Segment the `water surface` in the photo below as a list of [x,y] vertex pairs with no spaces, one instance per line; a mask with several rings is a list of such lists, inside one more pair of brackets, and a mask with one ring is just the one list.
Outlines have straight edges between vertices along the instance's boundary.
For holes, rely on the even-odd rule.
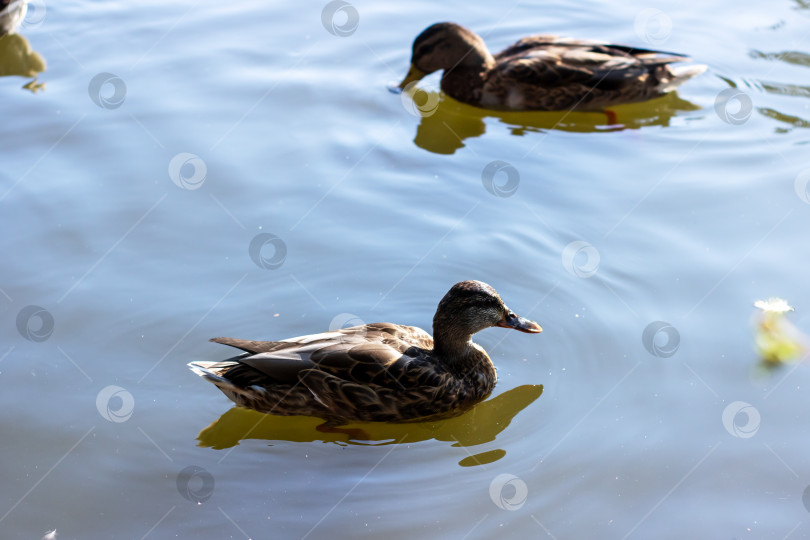
[[[809,167],[808,4],[783,0],[755,7],[720,0],[702,7],[639,3],[518,4],[508,9],[477,3],[391,5],[354,2],[359,25],[342,38],[322,25],[323,2],[293,8],[263,3],[40,3],[15,38],[14,50],[44,61],[1,78],[2,116],[0,328],[1,432],[0,537],[39,538],[54,527],[61,538],[289,538],[446,536],[451,537],[657,538],[661,537],[798,538],[810,536],[810,514],[801,499],[810,481],[807,443],[809,366],[795,363],[766,376],[757,370],[751,326],[754,299],[781,294],[796,307],[792,321],[809,332],[807,282],[810,197],[801,179]],[[240,409],[186,368],[187,361],[223,359],[230,352],[206,339],[220,335],[271,340],[325,330],[336,320],[389,321],[429,328],[437,302],[453,282],[475,278],[493,284],[513,310],[544,325],[539,337],[490,328],[476,336],[498,367],[499,383],[491,399],[453,421],[407,426],[363,425],[368,441],[318,432],[313,419],[264,417]],[[497,114],[474,109],[440,96],[435,114],[423,117],[385,88],[406,73],[413,36],[439,20],[455,20],[481,33],[494,51],[536,31],[594,38],[690,53],[710,71],[664,99],[617,109],[617,124],[598,113]],[[486,188],[481,174],[496,160],[514,168],[519,178],[513,193]],[[660,320],[670,327],[644,346],[644,329]],[[273,242],[251,257],[250,242],[260,234]],[[737,89],[727,108],[716,108],[719,94]],[[437,85],[435,76],[422,82],[427,93]]]

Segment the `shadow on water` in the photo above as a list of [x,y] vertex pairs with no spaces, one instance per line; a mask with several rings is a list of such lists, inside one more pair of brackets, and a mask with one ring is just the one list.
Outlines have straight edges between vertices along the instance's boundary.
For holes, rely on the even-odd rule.
[[[340,445],[352,445],[379,446],[392,444],[413,443],[432,440],[451,442],[453,447],[471,447],[494,441],[499,434],[508,427],[515,416],[541,396],[543,389],[542,385],[522,385],[481,403],[459,416],[442,420],[396,424],[390,423],[362,423],[350,424],[329,432],[318,429],[325,421],[312,417],[290,416],[278,416],[260,413],[247,409],[235,407],[227,411],[217,420],[200,432],[198,436],[199,446],[221,449],[230,448],[247,439],[275,441],[334,443]],[[495,462],[506,454],[506,450],[496,449],[465,457],[460,462],[460,466],[472,466]]]
[[33,51],[27,39],[15,32],[24,18],[27,10],[27,3],[21,0],[10,2],[0,2],[0,76],[19,76],[33,79],[22,87],[35,92],[44,89],[44,83],[37,83],[37,76],[46,69],[45,60],[37,52]]
[[700,110],[700,106],[680,98],[674,92],[659,98],[641,103],[622,105],[611,108],[610,113],[557,111],[502,112],[478,108],[457,101],[440,92],[419,89],[413,96],[412,113],[421,117],[414,141],[417,146],[436,154],[452,154],[464,146],[467,139],[482,136],[486,130],[486,119],[495,118],[508,127],[512,135],[519,136],[553,130],[584,133],[595,132],[610,132],[654,126],[668,126],[673,118],[684,112]]

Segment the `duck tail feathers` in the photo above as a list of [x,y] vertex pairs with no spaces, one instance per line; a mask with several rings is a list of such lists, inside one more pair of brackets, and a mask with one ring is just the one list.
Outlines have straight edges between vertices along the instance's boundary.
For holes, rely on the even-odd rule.
[[194,361],[187,364],[190,369],[196,374],[217,385],[218,386],[224,383],[229,384],[231,383],[220,374],[226,371],[230,368],[238,364],[238,362],[232,361]]
[[238,400],[237,396],[250,397],[250,393],[246,389],[238,387],[220,374],[238,363],[231,361],[221,361],[217,362],[207,361],[194,361],[187,364],[192,371],[216,386],[228,397],[234,401]]
[[688,80],[705,72],[708,67],[705,65],[700,64],[696,65],[674,66],[668,66],[670,71],[671,77],[667,82],[661,84],[660,91],[664,93],[672,91]]

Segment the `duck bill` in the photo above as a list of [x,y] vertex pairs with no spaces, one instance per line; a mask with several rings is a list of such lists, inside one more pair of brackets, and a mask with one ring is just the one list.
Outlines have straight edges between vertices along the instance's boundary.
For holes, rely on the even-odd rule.
[[538,333],[542,332],[542,328],[540,325],[533,321],[517,316],[510,320],[502,319],[496,326],[513,329],[527,333]]
[[416,66],[411,65],[409,70],[406,76],[399,85],[398,88],[403,91],[406,87],[406,86],[414,82],[422,79],[426,74],[415,67]]

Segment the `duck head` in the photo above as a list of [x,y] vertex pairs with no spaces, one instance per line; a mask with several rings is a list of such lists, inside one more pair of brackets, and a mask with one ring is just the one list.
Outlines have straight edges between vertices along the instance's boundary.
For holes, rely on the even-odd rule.
[[484,42],[480,37],[471,31],[457,24],[445,22],[433,24],[426,29],[414,40],[412,52],[411,65],[408,73],[399,86],[400,91],[409,84],[420,79],[429,74],[442,69],[446,71],[456,68],[488,69],[492,67],[495,63]]
[[433,321],[434,343],[436,348],[448,353],[467,348],[473,334],[486,328],[496,326],[509,328],[528,333],[540,333],[543,329],[537,323],[519,316],[507,307],[496,291],[491,286],[479,281],[463,281],[454,285],[442,299],[439,304]]

